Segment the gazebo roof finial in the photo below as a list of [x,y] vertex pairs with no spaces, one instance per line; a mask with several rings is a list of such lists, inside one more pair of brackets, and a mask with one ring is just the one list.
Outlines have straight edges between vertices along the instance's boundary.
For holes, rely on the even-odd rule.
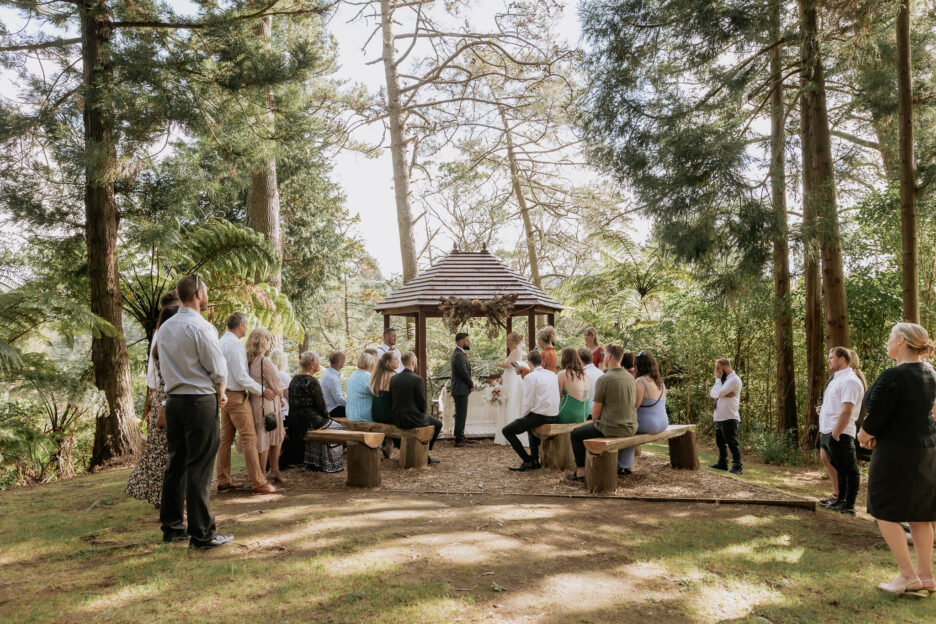
[[487,253],[488,250],[487,249],[486,241],[484,242],[482,242],[482,252]]
[[459,250],[457,241],[453,241],[452,253],[453,252],[458,252]]

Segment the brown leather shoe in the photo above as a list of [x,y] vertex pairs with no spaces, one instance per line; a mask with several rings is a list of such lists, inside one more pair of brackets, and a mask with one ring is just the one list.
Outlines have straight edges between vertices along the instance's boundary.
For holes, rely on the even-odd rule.
[[455,441],[453,446],[457,448],[461,448],[466,446],[467,445],[465,441]]
[[256,494],[281,494],[285,492],[285,488],[278,488],[268,483],[263,486],[257,488],[253,488],[252,492]]
[[240,485],[233,483],[226,484],[219,484],[217,488],[219,493],[224,491],[240,489]]

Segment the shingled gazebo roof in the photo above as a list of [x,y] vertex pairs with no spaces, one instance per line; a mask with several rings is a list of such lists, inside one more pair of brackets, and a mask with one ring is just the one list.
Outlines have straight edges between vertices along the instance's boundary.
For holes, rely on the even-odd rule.
[[490,299],[496,296],[517,295],[514,307],[517,314],[532,312],[542,314],[555,313],[564,307],[522,276],[506,266],[485,248],[479,252],[465,252],[455,249],[428,269],[394,292],[374,307],[375,311],[385,314],[405,314],[428,308],[437,309],[442,299],[450,296],[474,300]]

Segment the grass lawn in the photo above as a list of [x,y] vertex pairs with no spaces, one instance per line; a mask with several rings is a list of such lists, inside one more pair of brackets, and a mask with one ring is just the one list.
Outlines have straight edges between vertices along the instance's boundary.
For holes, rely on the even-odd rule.
[[[936,601],[882,595],[874,586],[895,573],[891,558],[871,521],[823,512],[741,505],[659,504],[624,500],[416,494],[354,490],[292,490],[282,498],[227,494],[212,501],[220,530],[236,534],[236,546],[205,553],[160,543],[156,510],[122,495],[127,469],[52,484],[0,493],[0,622],[292,622],[297,623],[384,622],[616,622],[776,622],[936,622]],[[785,474],[790,470],[749,463],[743,478],[803,494],[810,487]]]

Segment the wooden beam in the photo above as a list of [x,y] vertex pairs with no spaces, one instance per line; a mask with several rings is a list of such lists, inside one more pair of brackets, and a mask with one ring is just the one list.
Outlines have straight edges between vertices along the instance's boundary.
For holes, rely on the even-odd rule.
[[555,313],[548,313],[547,315],[547,319],[548,323],[550,326],[555,327]]
[[384,330],[388,329],[391,325],[391,319],[390,314],[385,313],[383,316],[384,322]]
[[[506,330],[507,334],[509,334],[513,331],[512,320],[512,316],[508,316],[506,322]],[[510,348],[506,346],[506,350],[508,357],[510,353]]]
[[[423,379],[425,391],[428,393],[427,345],[426,344],[427,337],[426,316],[424,312],[420,311],[417,315],[416,332],[416,353],[418,361],[419,372]],[[427,393],[427,401],[430,400]]]
[[527,316],[528,320],[528,339],[527,348],[529,352],[537,348],[536,339],[536,316],[534,311],[529,311]]
[[589,453],[597,455],[635,446],[667,439],[695,431],[696,425],[689,425],[671,425],[661,433],[653,434],[642,434],[629,437],[611,438],[596,438],[585,441],[585,446]]
[[324,430],[311,430],[306,433],[304,437],[304,441],[331,442],[353,442],[360,443],[370,448],[379,448],[382,444],[385,437],[383,433],[357,431],[333,430],[322,429]]

